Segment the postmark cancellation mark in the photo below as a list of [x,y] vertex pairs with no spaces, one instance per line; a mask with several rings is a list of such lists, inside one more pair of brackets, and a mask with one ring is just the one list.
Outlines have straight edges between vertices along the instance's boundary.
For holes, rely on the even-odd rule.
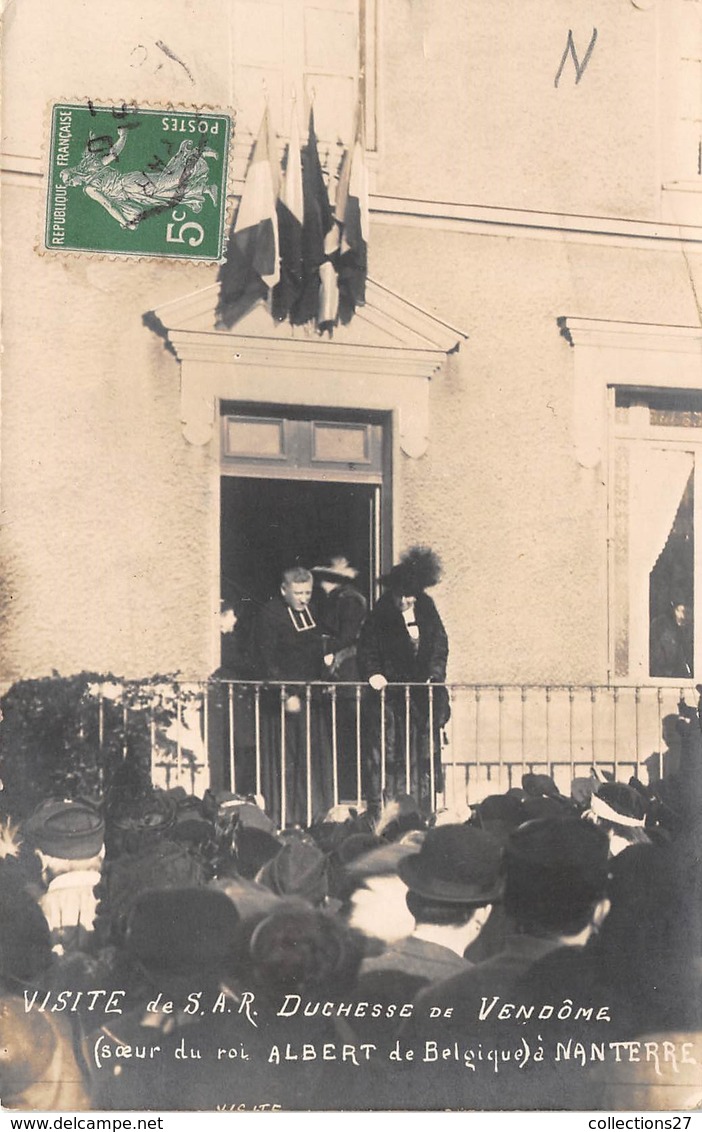
[[55,104],[52,110],[44,246],[47,251],[115,254],[217,261],[223,252],[231,123],[229,115],[200,111],[145,109],[134,106],[97,106],[90,102],[83,104]]

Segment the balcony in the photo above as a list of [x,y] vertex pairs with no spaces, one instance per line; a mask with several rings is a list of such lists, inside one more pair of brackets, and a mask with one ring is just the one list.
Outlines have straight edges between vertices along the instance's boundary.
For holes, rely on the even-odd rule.
[[[331,803],[366,804],[369,736],[374,737],[376,772],[384,788],[392,771],[394,790],[406,790],[416,772],[416,695],[422,695],[419,726],[425,737],[434,732],[440,749],[440,766],[425,757],[423,769],[431,805],[462,813],[488,795],[519,785],[525,772],[550,774],[566,795],[573,777],[587,775],[594,766],[625,781],[633,774],[649,783],[676,770],[680,744],[675,728],[679,701],[697,702],[693,686],[629,686],[445,685],[452,716],[442,728],[436,716],[443,685],[392,685],[378,694],[364,685],[324,684],[293,685],[212,679],[171,685],[167,703],[159,686],[140,685],[138,698],[131,694],[129,684],[99,687],[94,702],[101,746],[111,722],[118,718],[126,758],[131,730],[138,727],[149,747],[153,783],[166,789],[179,786],[200,796],[209,787],[265,795],[265,779],[273,763],[278,780],[289,783],[291,758],[288,696],[298,696],[296,772],[303,780],[302,820],[312,821],[318,746],[323,741],[331,775],[327,793]],[[277,816],[283,826],[291,818],[291,805],[285,789],[277,804]],[[397,725],[392,734],[387,727],[391,714]]]

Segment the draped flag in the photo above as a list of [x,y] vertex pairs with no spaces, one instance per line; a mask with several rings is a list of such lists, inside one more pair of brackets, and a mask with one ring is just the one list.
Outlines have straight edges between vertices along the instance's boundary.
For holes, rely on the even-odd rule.
[[[301,295],[292,319],[298,325],[317,319],[324,287],[320,280],[320,273],[325,262],[325,238],[336,228],[320,163],[314,120],[314,111],[310,109],[308,139],[303,156],[303,187],[304,209],[302,235],[303,267],[303,286]],[[336,289],[335,271],[332,266],[333,284]]]
[[278,221],[276,207],[277,185],[277,169],[273,167],[268,108],[266,106],[248,169],[234,225],[229,238],[225,261],[219,271],[220,292],[217,310],[217,322],[230,328],[260,297],[266,297],[268,289],[275,287],[280,277]]
[[290,137],[286,167],[280,197],[277,204],[280,252],[280,279],[272,293],[272,314],[278,321],[292,316],[301,296],[303,288],[303,178],[296,108],[293,102]]
[[357,306],[364,305],[367,270],[367,253],[369,233],[369,207],[368,174],[365,158],[365,143],[362,111],[359,104],[357,113],[353,144],[345,154],[341,169],[337,191],[335,214],[340,231],[340,242],[338,268],[339,298],[339,317],[344,324],[349,321]]

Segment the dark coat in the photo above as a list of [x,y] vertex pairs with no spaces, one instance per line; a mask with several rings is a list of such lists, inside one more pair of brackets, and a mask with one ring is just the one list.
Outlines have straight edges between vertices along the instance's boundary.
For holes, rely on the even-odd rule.
[[689,678],[692,674],[692,654],[690,634],[687,626],[678,626],[672,614],[665,613],[652,620],[650,631],[650,676],[656,677]]
[[260,675],[265,680],[306,682],[325,679],[323,659],[324,645],[322,631],[316,610],[311,607],[310,612],[317,623],[316,627],[302,631],[297,630],[290,615],[289,607],[281,595],[276,595],[264,606],[259,615],[256,634]]
[[[285,717],[285,775],[282,787],[285,792],[285,822],[309,825],[312,819],[324,815],[333,802],[332,764],[328,727],[328,710],[322,688],[315,688],[308,702],[309,708]],[[325,679],[323,634],[317,608],[309,607],[316,626],[298,631],[288,606],[281,595],[276,595],[264,606],[259,615],[256,635],[261,679],[286,682],[286,697],[306,695],[301,684]],[[268,812],[279,824],[283,818],[281,791],[281,738],[280,699],[277,687],[263,695],[262,784]],[[307,768],[309,758],[311,814],[307,812]]]
[[340,585],[326,596],[323,607],[324,632],[328,639],[327,651],[335,653],[331,674],[336,681],[357,681],[359,677],[357,662],[357,644],[360,632],[367,613],[367,602],[363,595],[351,585]]
[[[402,614],[396,606],[391,592],[387,591],[380,599],[362,627],[357,650],[359,673],[364,680],[375,674],[382,674],[391,683],[445,683],[448,654],[448,637],[433,600],[424,592],[417,596],[414,611],[419,633],[419,642],[416,650],[410,637]],[[440,688],[432,696],[434,725],[440,728],[451,717],[447,690]],[[414,689],[412,695],[413,706],[423,715],[428,712],[428,694],[420,689]]]
[[246,601],[242,604],[233,632],[221,633],[221,660],[220,667],[213,675],[229,679],[251,680],[256,678],[256,630],[258,607],[252,602]]
[[383,674],[389,682],[445,682],[448,654],[448,637],[433,600],[423,592],[416,598],[415,617],[419,631],[419,645],[416,653],[401,612],[395,605],[392,593],[388,591],[381,598],[367,619],[361,631],[358,648],[358,663],[362,678],[366,679],[374,674]]

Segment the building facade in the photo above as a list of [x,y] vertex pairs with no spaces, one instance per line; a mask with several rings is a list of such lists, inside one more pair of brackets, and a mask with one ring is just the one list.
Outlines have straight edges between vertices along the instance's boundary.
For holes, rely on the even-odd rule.
[[[600,724],[609,761],[616,761],[618,703],[620,738],[636,765],[663,748],[659,724],[671,706],[702,677],[702,533],[702,0],[593,0],[586,12],[577,0],[480,3],[418,0],[215,0],[137,3],[84,11],[65,0],[52,4],[49,24],[40,0],[25,0],[7,12],[3,122],[3,681],[90,669],[129,678],[174,671],[202,680],[219,665],[219,601],[228,580],[265,598],[285,557],[321,558],[337,545],[349,547],[372,599],[378,575],[411,543],[431,544],[443,558],[444,579],[434,594],[450,636],[449,682],[472,687],[450,758],[462,764],[473,759],[468,742],[480,714],[521,761],[548,763],[548,712],[564,715],[559,734],[573,765],[591,763]],[[331,337],[274,322],[263,302],[230,329],[216,328],[217,265],[41,251],[49,107],[58,100],[217,109],[234,117],[232,213],[265,101],[283,154],[294,97],[301,130],[312,102],[331,196],[358,99],[363,103],[371,184],[367,304]],[[662,675],[651,657],[653,626],[675,603],[686,606],[685,663]]]

